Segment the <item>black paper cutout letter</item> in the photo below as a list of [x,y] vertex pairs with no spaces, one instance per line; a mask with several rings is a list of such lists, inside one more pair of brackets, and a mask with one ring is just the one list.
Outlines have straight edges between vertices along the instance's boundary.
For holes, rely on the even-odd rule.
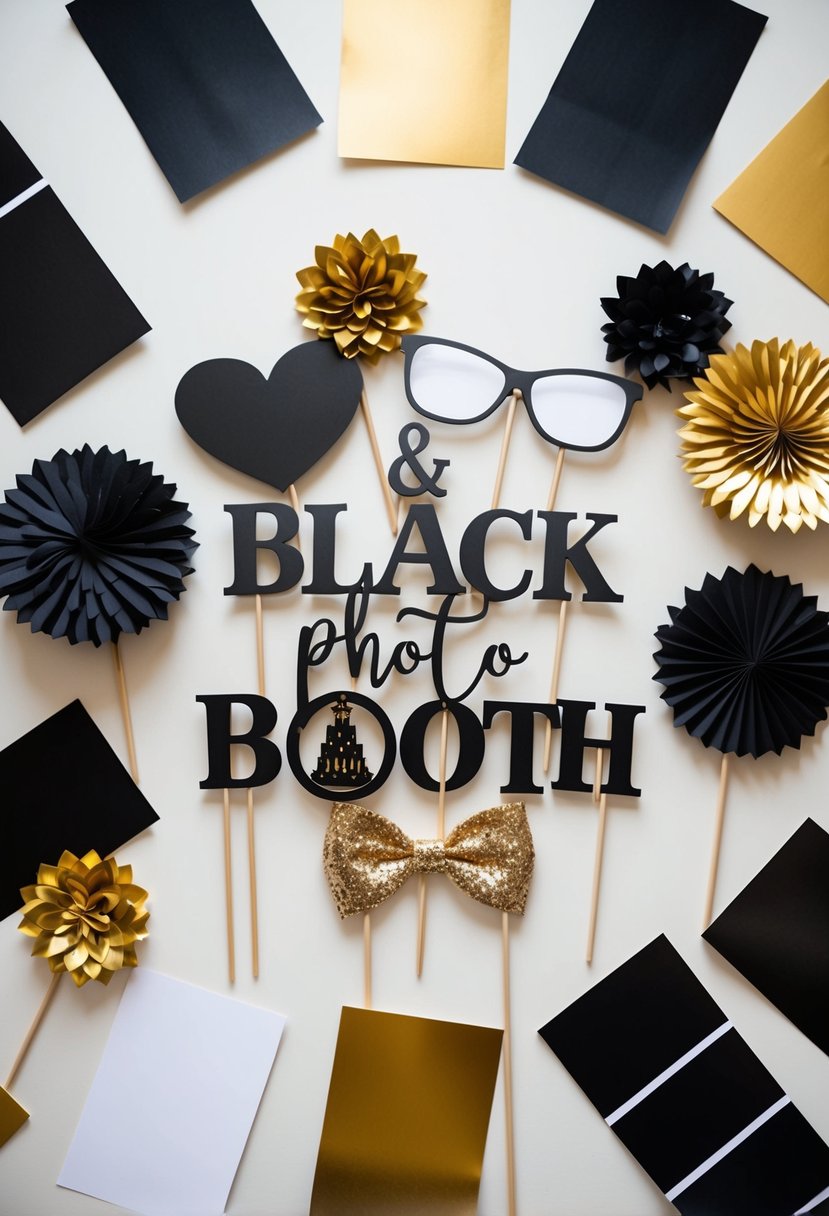
[[392,724],[385,712],[371,699],[354,691],[335,690],[329,693],[315,698],[298,708],[288,728],[286,744],[286,755],[293,775],[302,787],[318,798],[330,801],[343,801],[343,790],[326,788],[316,783],[304,769],[300,752],[300,734],[315,715],[335,703],[340,696],[345,696],[349,703],[362,708],[375,717],[383,736],[383,759],[375,775],[371,781],[352,789],[351,795],[356,798],[364,798],[380,789],[388,778],[393,768],[397,753],[397,744]]
[[347,503],[334,504],[309,504],[303,509],[313,518],[312,579],[300,589],[305,594],[333,595],[346,594],[356,585],[370,586],[373,573],[372,564],[366,563],[360,576],[353,584],[339,584],[335,572],[336,532],[336,518],[339,513],[347,511]]
[[585,783],[582,778],[584,753],[587,748],[600,748],[609,753],[608,778],[601,788],[603,793],[637,797],[641,795],[641,789],[634,788],[631,783],[633,736],[636,716],[647,711],[644,706],[608,703],[604,707],[611,715],[611,739],[606,740],[587,737],[585,731],[588,711],[595,708],[595,703],[559,699],[558,704],[561,709],[561,743],[559,776],[551,785],[551,789],[578,792],[590,792],[593,788],[592,783]]
[[[392,490],[400,496],[411,497],[425,493],[429,493],[436,497],[446,497],[447,489],[437,486],[444,469],[452,463],[447,459],[434,459],[431,477],[416,457],[428,447],[430,440],[429,430],[420,423],[411,423],[403,427],[399,433],[398,440],[401,454],[392,464],[388,472],[388,481]],[[417,479],[417,484],[409,485],[401,479],[404,467],[408,467]],[[418,446],[412,446],[409,438],[414,433],[418,438]]]
[[[201,789],[250,788],[266,785],[275,779],[281,768],[281,754],[276,744],[266,737],[273,729],[277,720],[277,708],[266,698],[258,694],[233,694],[197,695],[195,699],[205,705],[206,715],[208,758],[208,777],[199,783]],[[254,769],[250,776],[236,779],[231,773],[231,750],[233,745],[245,745],[254,753]],[[237,734],[231,732],[231,708],[237,704],[247,706],[251,712],[252,722],[248,731]]]
[[532,527],[532,510],[520,514],[506,509],[495,509],[484,512],[473,519],[464,532],[459,549],[459,556],[462,572],[471,585],[490,601],[503,601],[519,597],[526,592],[532,577],[532,571],[525,569],[520,580],[513,588],[505,589],[496,587],[490,580],[486,571],[485,546],[490,528],[500,519],[509,519],[517,523],[524,541],[531,539]]
[[[400,563],[422,564],[431,567],[434,581],[427,589],[427,594],[445,596],[466,593],[466,588],[457,580],[438,521],[434,506],[430,504],[414,504],[409,509],[385,571],[373,590],[375,594],[400,595],[400,589],[393,581]],[[425,552],[408,552],[406,547],[416,526],[424,543]]]
[[534,783],[533,770],[534,744],[534,722],[536,713],[541,715],[550,722],[554,729],[559,728],[561,716],[559,704],[497,701],[483,701],[483,727],[488,730],[499,713],[509,713],[511,723],[510,748],[510,770],[507,783],[499,788],[501,793],[544,793],[544,787]]
[[459,753],[455,770],[447,780],[445,788],[449,791],[461,788],[470,782],[477,774],[483,762],[485,749],[483,730],[478,719],[472,710],[458,702],[447,703],[432,701],[418,707],[410,716],[403,728],[400,739],[400,757],[405,771],[414,784],[427,791],[439,792],[439,782],[433,779],[426,768],[423,754],[425,733],[433,717],[445,707],[455,720],[459,734]]
[[606,525],[617,522],[618,517],[613,515],[586,513],[586,519],[594,521],[594,526],[573,545],[568,546],[567,535],[570,522],[578,517],[576,513],[539,511],[538,515],[546,524],[545,548],[542,586],[532,594],[534,599],[570,600],[573,596],[565,589],[565,566],[569,562],[585,586],[583,602],[623,602],[624,597],[614,592],[604,578],[587,548],[589,541]]
[[[232,585],[224,589],[224,595],[272,594],[288,590],[296,585],[302,577],[304,564],[301,552],[287,543],[298,533],[298,519],[294,509],[286,504],[276,503],[225,505],[224,510],[232,517],[232,536],[234,563],[234,577]],[[274,581],[263,584],[258,581],[257,566],[257,552],[263,548],[275,554],[280,571]],[[276,526],[273,536],[266,539],[257,539],[257,517],[261,514],[268,514],[274,517]]]
[[199,446],[225,464],[285,492],[338,441],[350,423],[359,404],[363,381],[355,360],[341,358],[334,343],[311,341],[289,350],[277,362],[267,379],[249,363],[233,359],[214,359],[196,365],[184,375],[176,390],[175,409],[182,426]]

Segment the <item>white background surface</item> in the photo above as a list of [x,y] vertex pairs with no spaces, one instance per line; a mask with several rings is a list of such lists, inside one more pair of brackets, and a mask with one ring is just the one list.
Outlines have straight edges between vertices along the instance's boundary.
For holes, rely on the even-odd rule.
[[[204,724],[196,693],[256,691],[253,604],[221,594],[231,577],[230,525],[222,504],[271,500],[272,491],[206,457],[183,433],[172,410],[175,386],[190,365],[213,356],[244,358],[265,371],[304,335],[293,307],[296,272],[339,230],[397,232],[427,272],[425,331],[471,343],[518,367],[605,366],[598,297],[613,293],[615,276],[664,257],[716,272],[718,286],[733,298],[731,342],[778,336],[829,347],[826,305],[713,212],[710,203],[822,83],[829,11],[821,0],[766,0],[770,20],[666,239],[547,185],[510,165],[588,10],[587,0],[519,0],[513,5],[507,148],[504,172],[340,162],[335,154],[340,14],[336,0],[301,5],[259,0],[259,10],[326,121],[319,131],[182,208],[58,0],[4,0],[0,9],[0,114],[154,328],[150,334],[21,431],[0,409],[0,486],[62,447],[109,445],[155,463],[191,505],[199,542],[195,574],[169,620],[123,642],[144,788],[162,821],[122,853],[152,895],[151,933],[141,960],[162,971],[226,993],[220,800],[197,787],[206,770]],[[673,398],[659,389],[638,406],[621,441],[605,455],[568,458],[557,505],[563,510],[618,513],[593,552],[624,604],[575,606],[570,617],[560,691],[563,697],[647,704],[637,726],[634,771],[643,798],[611,804],[599,930],[593,967],[583,963],[596,817],[587,797],[540,795],[528,799],[538,861],[526,917],[513,931],[514,1039],[519,1212],[524,1216],[654,1216],[671,1210],[537,1036],[536,1028],[661,931],[665,931],[807,1117],[829,1138],[829,1061],[698,938],[720,760],[673,725],[652,681],[653,632],[688,585],[750,561],[798,580],[829,605],[825,533],[773,534],[705,512],[679,461]],[[362,1001],[361,925],[339,922],[319,864],[328,806],[299,789],[286,766],[274,785],[256,797],[263,976],[250,979],[243,800],[236,804],[234,829],[239,997],[287,1014],[288,1028],[228,1205],[236,1216],[297,1216],[307,1210],[340,1007]],[[60,991],[14,1089],[33,1119],[0,1153],[0,1205],[7,1216],[59,1216],[104,1211],[97,1202],[54,1186],[104,1045],[123,979]],[[501,1019],[499,917],[435,879],[430,886],[426,970],[420,982],[414,976],[415,883],[374,916],[377,1008],[498,1025]],[[809,814],[829,828],[825,796],[829,757],[823,729],[798,752],[734,762],[716,908],[721,910]],[[0,618],[0,741],[6,744],[78,694],[122,756],[123,738],[109,653],[30,634],[5,612]],[[382,569],[391,546],[363,427],[357,420],[337,448],[299,483],[303,502],[349,502],[337,565],[343,582],[369,558]],[[491,640],[528,648],[532,659],[504,680],[487,682],[473,698],[545,699],[555,635],[555,606],[525,598],[493,611],[487,623],[455,642],[449,665],[460,682]],[[465,524],[489,503],[504,415],[473,431],[432,426],[432,454],[451,458],[440,516],[453,554]],[[0,1052],[10,1063],[49,979],[9,917],[0,927]],[[295,645],[300,624],[336,611],[336,604],[290,593],[267,605],[268,690],[281,715],[274,737],[281,744],[294,707]],[[501,504],[519,510],[544,508],[554,453],[519,415]],[[401,425],[414,419],[403,395],[401,361],[392,357],[365,375],[383,451],[390,464]],[[508,767],[504,726],[491,730],[485,764],[473,785],[448,797],[448,824],[497,801]],[[436,800],[414,788],[400,768],[371,803],[415,835],[432,835]],[[502,1096],[498,1084],[479,1203],[482,1216],[505,1213]],[[413,707],[433,697],[427,671],[386,687],[378,697],[399,730]],[[370,621],[390,646],[409,633],[393,623],[399,603],[377,601]],[[311,679],[315,694],[338,686],[346,675],[341,659]],[[422,573],[404,574],[404,603],[426,603]],[[416,105],[428,82],[406,78],[405,48],[400,48],[400,81]],[[506,574],[529,563],[502,549]],[[528,547],[539,585],[541,540]]]

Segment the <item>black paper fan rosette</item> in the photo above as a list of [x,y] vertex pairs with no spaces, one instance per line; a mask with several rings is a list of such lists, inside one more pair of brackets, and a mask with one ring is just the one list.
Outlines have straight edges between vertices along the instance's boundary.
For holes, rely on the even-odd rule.
[[607,347],[607,362],[624,358],[626,373],[637,372],[650,390],[659,384],[671,390],[671,379],[690,379],[701,375],[709,363],[709,355],[721,353],[720,339],[732,326],[725,316],[733,302],[713,287],[714,273],[702,274],[685,263],[675,269],[663,260],[653,267],[643,264],[635,277],[621,276],[617,278],[618,298],[603,297],[600,304],[610,321],[601,327]]
[[50,461],[35,460],[32,473],[17,476],[17,489],[8,490],[0,510],[0,595],[8,596],[3,608],[17,612],[19,621],[55,637],[67,637],[71,644],[90,640],[95,646],[116,641],[121,633],[137,633],[154,619],[167,619],[168,605],[185,591],[183,578],[193,571],[188,561],[197,544],[185,522],[191,517],[187,505],[173,499],[177,488],[152,471],[152,464],[129,459],[123,451],[112,454],[106,446],[94,453],[88,445],[71,453],[61,449]]
[[665,686],[661,697],[674,709],[674,726],[683,726],[696,738],[722,752],[758,757],[770,751],[779,754],[785,746],[799,748],[801,736],[814,734],[817,723],[826,719],[829,702],[829,613],[817,609],[816,597],[803,595],[802,586],[751,565],[742,574],[730,566],[720,580],[707,573],[700,591],[686,589],[686,604],[681,608],[668,607],[672,623],[660,627],[655,634],[662,647],[654,656],[660,668],[654,679]]

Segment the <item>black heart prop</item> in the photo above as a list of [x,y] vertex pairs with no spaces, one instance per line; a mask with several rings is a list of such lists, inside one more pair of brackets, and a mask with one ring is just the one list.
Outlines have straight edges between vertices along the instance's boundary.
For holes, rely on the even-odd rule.
[[214,359],[197,364],[184,375],[177,388],[174,408],[183,427],[197,444],[220,461],[284,492],[315,464],[340,438],[356,413],[363,386],[362,375],[355,361],[342,358],[333,343],[307,342],[288,351],[277,362],[267,379],[254,366],[236,359]]

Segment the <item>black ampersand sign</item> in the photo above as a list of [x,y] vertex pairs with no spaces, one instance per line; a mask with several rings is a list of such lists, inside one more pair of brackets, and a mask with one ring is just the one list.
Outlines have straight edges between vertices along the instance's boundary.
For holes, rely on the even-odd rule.
[[[446,496],[447,490],[438,486],[438,482],[444,470],[451,462],[447,459],[437,459],[433,461],[433,470],[430,476],[417,458],[429,445],[430,435],[426,427],[418,423],[410,423],[401,429],[398,439],[401,454],[392,464],[388,473],[388,482],[393,491],[401,496],[415,496],[426,493],[439,497]],[[419,482],[414,486],[409,486],[401,479],[404,467],[409,467]],[[412,446],[411,437],[413,433],[417,435],[417,446]]]

